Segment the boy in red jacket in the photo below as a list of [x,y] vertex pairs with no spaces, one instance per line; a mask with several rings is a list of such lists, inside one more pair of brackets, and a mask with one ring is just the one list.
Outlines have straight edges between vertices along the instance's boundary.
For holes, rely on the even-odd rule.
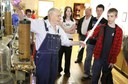
[[[97,40],[94,50],[94,62],[92,70],[93,75],[92,78],[92,84],[98,84],[98,81],[100,77],[101,71],[102,69],[102,74],[105,74],[109,72],[111,73],[111,71],[113,67],[114,63],[116,63],[116,60],[121,48],[122,40],[123,33],[121,28],[117,25],[115,24],[115,20],[117,17],[118,12],[117,9],[113,8],[111,8],[110,10],[109,8],[107,15],[108,23],[106,24],[101,25],[97,26],[97,27],[94,31],[93,36],[92,34],[92,38],[97,38]],[[108,84],[113,84],[113,82],[111,81],[112,82]],[[112,77],[111,79],[112,80]]]

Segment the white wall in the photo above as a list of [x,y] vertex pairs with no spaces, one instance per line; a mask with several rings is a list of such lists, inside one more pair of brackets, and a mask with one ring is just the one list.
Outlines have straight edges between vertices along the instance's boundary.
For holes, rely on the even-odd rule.
[[[99,4],[103,4],[105,7],[105,9],[108,9],[113,7],[117,9],[118,9],[118,17],[116,21],[117,24],[121,27],[122,27],[124,34],[124,35],[128,35],[128,8],[127,10],[128,4],[127,5],[128,1],[128,0],[92,0],[90,1],[91,3],[92,8],[93,12],[93,15],[96,16],[96,11],[95,13],[96,9],[95,11],[97,5]],[[123,13],[124,12],[126,12],[127,15],[126,22],[123,21],[124,18]],[[107,14],[106,12],[104,16],[106,19]],[[109,2],[111,4],[109,8],[108,7]]]

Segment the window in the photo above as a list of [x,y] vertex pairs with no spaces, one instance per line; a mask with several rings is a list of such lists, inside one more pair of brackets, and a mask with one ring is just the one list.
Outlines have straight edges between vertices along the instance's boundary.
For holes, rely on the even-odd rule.
[[38,7],[39,5],[38,10],[38,15],[39,17],[43,17],[47,16],[48,10],[53,7],[54,3],[53,1],[39,1],[38,4],[39,4]]

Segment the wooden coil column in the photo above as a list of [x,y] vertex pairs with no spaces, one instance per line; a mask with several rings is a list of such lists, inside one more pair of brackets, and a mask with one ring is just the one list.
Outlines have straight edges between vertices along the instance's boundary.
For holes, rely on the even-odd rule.
[[30,59],[30,21],[29,21],[25,19],[26,20],[20,21],[18,33],[19,35],[19,57],[20,61],[29,61]]
[[5,35],[12,35],[13,31],[12,26],[12,21],[11,12],[5,12]]

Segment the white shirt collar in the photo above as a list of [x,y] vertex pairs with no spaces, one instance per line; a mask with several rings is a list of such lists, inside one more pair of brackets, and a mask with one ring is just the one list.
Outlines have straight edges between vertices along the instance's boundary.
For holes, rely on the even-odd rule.
[[[47,28],[53,28],[48,19],[44,21],[46,22],[47,25]],[[56,30],[57,30],[61,27],[59,25],[56,25]]]

